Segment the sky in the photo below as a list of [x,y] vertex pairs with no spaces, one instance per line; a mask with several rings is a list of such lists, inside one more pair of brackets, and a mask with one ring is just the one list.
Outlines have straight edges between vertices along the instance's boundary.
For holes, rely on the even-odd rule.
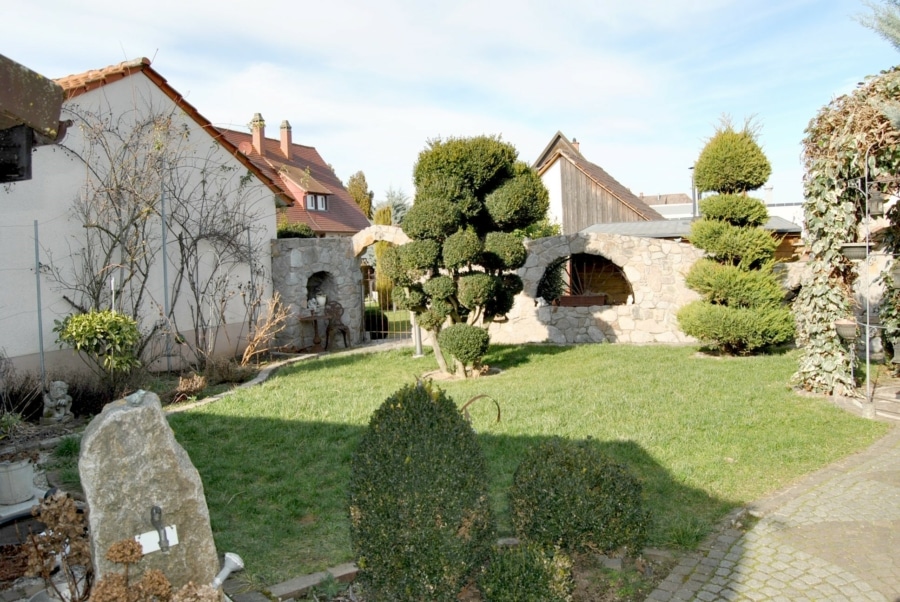
[[314,146],[344,182],[361,169],[378,202],[390,187],[413,197],[412,171],[418,155],[432,139],[495,134],[516,147],[520,158],[531,165],[558,131],[579,142],[582,154],[637,194],[691,193],[691,167],[724,114],[740,125],[751,116],[760,127],[759,141],[772,165],[772,176],[759,197],[778,204],[802,201],[801,144],[806,126],[821,108],[865,78],[900,62],[900,53],[853,17],[870,12],[861,0],[569,0],[564,2],[489,0],[378,0],[257,0],[250,2],[192,0],[125,3],[111,0],[44,0],[19,3],[15,11],[5,11],[2,54],[52,79],[143,57],[214,125],[245,130],[255,112],[264,115],[268,137],[277,137],[281,121],[290,121],[294,142]]

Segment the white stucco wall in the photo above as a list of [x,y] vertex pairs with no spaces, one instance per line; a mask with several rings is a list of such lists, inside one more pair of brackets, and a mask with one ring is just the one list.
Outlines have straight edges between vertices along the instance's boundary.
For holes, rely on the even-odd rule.
[[[0,234],[0,346],[21,368],[34,369],[39,348],[37,289],[34,270],[35,260],[34,220],[38,220],[39,262],[59,268],[64,279],[72,277],[72,265],[85,245],[82,222],[72,214],[73,202],[84,188],[91,169],[79,156],[85,156],[85,140],[76,122],[59,145],[36,148],[33,157],[33,175],[31,180],[0,187],[0,206],[3,212]],[[181,142],[187,155],[195,158],[195,165],[215,165],[214,175],[207,175],[207,181],[219,179],[226,198],[216,198],[214,202],[229,202],[235,198],[242,177],[241,195],[254,217],[248,244],[261,246],[260,260],[265,272],[265,298],[271,295],[269,242],[276,233],[275,206],[272,192],[255,176],[248,177],[248,169],[224,150],[149,79],[139,73],[81,95],[65,103],[61,119],[73,119],[72,109],[109,113],[113,119],[121,119],[125,130],[135,119],[152,113],[167,113],[175,109],[174,119],[185,124],[185,136]],[[62,298],[73,293],[46,277],[41,277],[41,323],[48,366],[70,362],[74,353],[68,349],[59,352],[52,329],[54,322],[74,312],[72,306]],[[141,315],[144,329],[160,318],[164,298],[162,263],[158,259],[149,278],[149,295]],[[239,294],[227,300],[226,321],[230,326],[221,333],[228,346],[237,346],[246,329],[239,326],[245,315]],[[191,303],[184,292],[173,306],[177,322],[183,330],[190,322]],[[250,280],[248,265],[242,265],[228,274],[234,284]],[[187,187],[199,190],[202,177],[198,169],[190,168],[184,181]],[[170,233],[168,246],[170,258],[169,277],[171,286],[177,252],[174,236]],[[110,268],[109,274],[114,277],[119,272]]]
[[556,160],[541,176],[542,182],[547,189],[549,194],[549,206],[548,213],[551,223],[562,224],[562,213],[563,209],[562,200],[562,181],[560,161]]

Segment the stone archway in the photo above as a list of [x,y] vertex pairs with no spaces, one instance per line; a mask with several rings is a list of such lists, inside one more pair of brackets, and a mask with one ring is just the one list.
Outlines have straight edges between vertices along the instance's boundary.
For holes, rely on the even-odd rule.
[[373,225],[355,234],[352,238],[352,251],[355,258],[364,252],[367,247],[378,241],[385,241],[399,246],[412,241],[402,230],[399,226],[387,225]]
[[[593,233],[555,236],[526,242],[529,253],[525,266],[517,272],[523,280],[523,292],[518,296],[506,322],[491,325],[492,341],[499,343],[543,342],[568,343],[630,342],[635,343],[676,343],[693,341],[678,329],[676,316],[678,309],[699,296],[684,285],[684,277],[691,265],[703,255],[702,251],[686,243],[621,235]],[[538,306],[537,296],[538,284],[547,267],[559,259],[578,254],[602,255],[621,269],[633,292],[632,304],[583,307]]]

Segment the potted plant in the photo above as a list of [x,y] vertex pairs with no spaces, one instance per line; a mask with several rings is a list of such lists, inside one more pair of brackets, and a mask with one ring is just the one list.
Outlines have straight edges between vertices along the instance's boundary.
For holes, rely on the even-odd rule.
[[0,410],[0,505],[15,505],[32,499],[34,495],[33,487],[34,475],[35,451],[21,449],[17,440],[27,431],[28,426],[19,413],[7,410]]

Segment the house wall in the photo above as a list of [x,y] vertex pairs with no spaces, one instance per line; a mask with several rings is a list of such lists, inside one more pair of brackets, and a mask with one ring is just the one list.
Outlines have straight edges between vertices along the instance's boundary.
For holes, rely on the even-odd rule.
[[[561,165],[562,161],[558,160],[541,175],[542,181],[549,194],[549,201],[548,216],[551,222],[557,224],[563,225],[562,183]],[[562,233],[566,233],[563,229]]]
[[[85,156],[86,141],[76,120],[59,146],[41,146],[33,154],[33,179],[0,187],[0,208],[3,212],[0,237],[0,345],[22,370],[35,368],[39,346],[37,289],[34,270],[35,256],[34,220],[38,221],[39,262],[59,269],[62,280],[73,278],[73,267],[85,249],[83,222],[73,214],[73,200],[84,191],[92,170],[100,167],[97,157],[88,166],[79,156]],[[265,273],[264,299],[271,295],[268,241],[275,237],[275,206],[272,192],[255,177],[249,177],[247,168],[224,150],[204,130],[143,74],[138,73],[78,96],[64,104],[62,119],[74,119],[73,110],[109,113],[113,121],[121,121],[123,128],[152,112],[167,113],[174,109],[174,119],[185,126],[181,142],[186,156],[194,157],[182,179],[187,189],[201,190],[201,180],[222,193],[214,202],[229,203],[240,194],[253,214],[253,224],[248,234],[248,245],[263,246],[258,258]],[[64,295],[82,303],[75,293],[44,275],[41,279],[41,325],[48,369],[72,362],[73,352],[69,349],[59,350],[52,328],[55,320],[60,320],[75,311]],[[219,325],[220,335],[215,337],[217,346],[234,352],[246,335],[245,316],[240,294],[225,300],[225,321]],[[149,293],[140,313],[142,329],[147,330],[161,318],[164,296],[162,260],[158,258],[149,277]],[[185,336],[191,339],[191,304],[184,291],[173,303],[174,315]],[[227,278],[235,285],[251,280],[249,267],[243,263],[225,273],[220,267],[216,273]],[[174,233],[169,234],[169,284],[178,260]],[[201,165],[216,165],[215,175],[202,176],[197,168]],[[217,258],[210,252],[202,259],[209,274]],[[114,266],[108,266],[109,277],[123,277]],[[158,235],[162,232],[161,222],[157,219]]]
[[558,160],[557,163],[560,167],[561,181],[561,199],[563,199],[561,224],[563,234],[576,233],[594,224],[639,221],[645,221],[644,218],[594,182],[569,161]]
[[[609,234],[575,234],[544,238],[527,242],[528,258],[525,265],[517,272],[523,280],[524,287],[504,323],[495,323],[490,326],[492,342],[511,344],[531,342],[550,342],[559,344],[616,342],[631,343],[678,343],[695,342],[678,328],[676,312],[688,302],[699,299],[699,295],[685,286],[684,278],[693,263],[703,256],[703,252],[687,243]],[[536,300],[538,284],[547,266],[558,258],[580,253],[602,255],[620,267],[629,281],[633,291],[633,303],[624,305],[583,307],[567,307],[542,305]]]

